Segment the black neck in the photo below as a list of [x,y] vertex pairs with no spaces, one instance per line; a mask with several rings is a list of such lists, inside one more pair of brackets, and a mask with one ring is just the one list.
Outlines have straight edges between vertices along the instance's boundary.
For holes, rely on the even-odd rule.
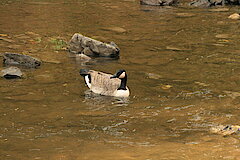
[[127,82],[127,76],[126,74],[124,78],[120,79],[121,81],[120,88],[119,86],[118,90],[127,90],[126,86]]

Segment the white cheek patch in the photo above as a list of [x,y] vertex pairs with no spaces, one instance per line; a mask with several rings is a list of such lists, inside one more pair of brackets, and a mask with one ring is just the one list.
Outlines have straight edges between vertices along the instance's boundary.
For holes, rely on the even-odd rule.
[[125,72],[121,73],[122,74],[118,77],[120,78],[124,78],[125,76]]
[[85,81],[88,87],[91,88],[91,85],[90,80],[87,74],[84,78],[85,78]]

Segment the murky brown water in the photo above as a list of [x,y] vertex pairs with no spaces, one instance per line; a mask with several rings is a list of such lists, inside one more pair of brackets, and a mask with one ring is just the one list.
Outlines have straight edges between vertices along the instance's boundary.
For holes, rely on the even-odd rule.
[[[23,69],[25,75],[23,79],[13,80],[0,79],[0,159],[9,160],[27,159],[76,160],[91,159],[124,160],[193,159],[239,159],[240,152],[239,135],[225,137],[210,133],[209,128],[215,125],[240,124],[240,102],[240,32],[239,27],[240,21],[226,19],[231,14],[240,10],[236,7],[230,7],[224,10],[208,9],[197,9],[182,7],[152,7],[140,6],[137,0],[120,0],[116,1],[106,0],[71,0],[27,1],[23,0],[11,1],[1,0],[0,5],[0,52],[14,52],[28,54],[42,59],[45,63],[38,69]],[[131,97],[127,100],[91,95],[78,73],[80,68],[88,68],[113,73],[118,69],[123,68],[127,70],[129,76],[128,85],[131,91]],[[121,55],[119,60],[106,60],[102,58],[98,58],[85,64],[80,62],[65,51],[58,48],[55,39],[68,41],[75,32],[79,32],[83,34],[106,42],[113,41],[121,48]],[[0,69],[4,67],[0,62]]]

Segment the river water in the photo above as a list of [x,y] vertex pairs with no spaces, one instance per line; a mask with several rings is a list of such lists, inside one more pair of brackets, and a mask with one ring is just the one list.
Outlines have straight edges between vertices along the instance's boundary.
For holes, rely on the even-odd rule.
[[[138,0],[49,0],[37,1],[23,0],[9,1],[1,0],[0,5],[0,52],[14,52],[26,54],[42,59],[44,64],[38,69],[30,69],[22,68],[25,78],[13,80],[0,79],[0,159],[9,160],[35,159],[68,160],[103,160],[147,160],[170,159],[239,159],[240,152],[239,135],[233,135],[225,137],[209,132],[211,126],[224,125],[239,125],[240,103],[240,32],[239,27],[240,21],[227,19],[230,14],[240,11],[238,7],[230,7],[206,9],[190,8],[184,5],[177,7],[156,7],[140,6]],[[87,68],[112,73],[119,69],[126,69],[128,76],[128,86],[131,92],[130,99],[121,99],[90,94],[79,72],[80,68]],[[61,43],[69,41],[75,32],[106,42],[114,41],[121,48],[120,59],[114,60],[103,58],[97,58],[85,63],[80,61],[65,50]],[[5,67],[1,62],[0,69]]]

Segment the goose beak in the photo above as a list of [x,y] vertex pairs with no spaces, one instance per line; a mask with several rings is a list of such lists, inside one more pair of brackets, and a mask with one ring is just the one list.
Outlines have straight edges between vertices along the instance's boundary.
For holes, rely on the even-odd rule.
[[114,78],[118,78],[117,77],[116,73],[115,75],[111,76],[110,79]]

